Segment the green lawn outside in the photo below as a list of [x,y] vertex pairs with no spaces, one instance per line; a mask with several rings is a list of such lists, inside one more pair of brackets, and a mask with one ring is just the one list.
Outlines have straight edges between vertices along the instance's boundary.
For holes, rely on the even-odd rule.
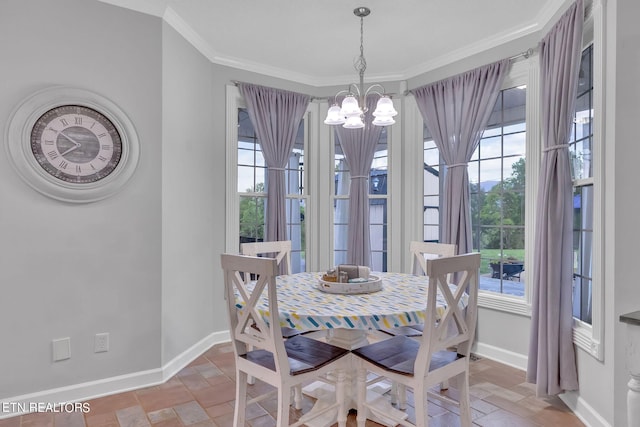
[[[481,255],[481,259],[480,274],[489,274],[493,271],[489,265],[490,261],[496,259],[500,258],[501,249],[484,249],[480,251]],[[503,252],[503,257],[513,257],[519,260],[524,261],[524,249],[505,249]],[[479,250],[474,249],[475,253]]]

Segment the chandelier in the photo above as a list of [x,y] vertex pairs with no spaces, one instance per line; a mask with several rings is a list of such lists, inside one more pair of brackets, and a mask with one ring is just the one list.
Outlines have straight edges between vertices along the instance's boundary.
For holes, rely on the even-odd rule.
[[[372,114],[374,118],[372,124],[376,126],[388,126],[395,123],[394,117],[397,113],[389,96],[384,94],[385,88],[379,84],[375,84],[364,90],[364,75],[367,64],[364,56],[363,39],[363,19],[370,14],[370,9],[366,7],[359,7],[353,10],[353,14],[360,18],[360,54],[353,65],[359,74],[359,85],[352,83],[347,90],[343,90],[337,93],[334,98],[334,103],[329,109],[324,123],[328,125],[341,125],[345,128],[352,129],[364,128],[364,115],[368,110],[366,104],[366,98],[369,93],[377,93],[380,97],[377,102],[376,108]],[[340,107],[337,101],[338,96],[347,93]],[[382,93],[375,90],[376,89],[381,89]]]

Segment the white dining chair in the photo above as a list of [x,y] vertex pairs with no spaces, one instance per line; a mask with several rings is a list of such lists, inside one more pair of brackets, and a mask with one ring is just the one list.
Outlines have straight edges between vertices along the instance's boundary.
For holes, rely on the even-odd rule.
[[[330,411],[337,411],[338,427],[345,427],[347,415],[345,404],[345,373],[349,360],[347,350],[300,335],[285,340],[281,334],[276,287],[278,267],[276,259],[241,255],[221,254],[221,263],[224,274],[225,291],[231,339],[235,355],[236,381],[236,395],[233,426],[244,426],[246,421],[245,413],[248,405],[277,395],[277,427],[299,426],[316,417]],[[295,423],[289,424],[289,408],[292,388],[312,380],[318,379],[334,385],[336,398],[333,404],[307,412]],[[246,378],[250,375],[276,388],[264,394],[248,399],[247,395],[248,387]],[[259,308],[261,300],[265,295],[268,301],[268,312]],[[248,271],[256,280],[246,283],[242,275]]]
[[[278,265],[278,274],[291,274],[291,253],[292,245],[290,240],[285,241],[279,241],[253,242],[241,243],[240,248],[241,254],[251,256],[265,256],[274,257]],[[282,334],[284,338],[290,338],[294,336],[299,335],[301,331],[286,327],[282,327]],[[302,397],[302,392],[301,387],[295,387],[294,400],[296,409],[300,409],[300,404]],[[245,272],[244,276],[245,282],[251,281],[251,273]],[[249,384],[254,384],[255,380],[251,375],[247,379]]]
[[[476,328],[480,256],[479,252],[461,255],[427,260],[426,264],[429,278],[428,294],[426,300],[426,312],[425,333],[418,339],[400,335],[353,350],[358,367],[357,396],[357,427],[364,427],[369,411],[378,416],[390,416],[386,414],[379,414],[375,406],[366,400],[366,388],[385,379],[412,389],[414,394],[416,423],[412,424],[401,418],[393,421],[405,426],[428,427],[427,395],[432,387],[458,375],[458,401],[441,393],[432,393],[435,397],[459,406],[460,426],[471,427],[471,415],[469,395],[469,370],[470,352]],[[448,276],[456,273],[457,285],[450,287]],[[446,304],[444,310],[438,310],[438,293]],[[369,380],[368,374],[374,375]]]
[[[440,243],[416,241],[411,240],[409,250],[412,261],[412,273],[415,275],[428,275],[427,268],[427,260],[442,257],[454,256],[456,253],[457,245],[453,244]],[[382,329],[382,331],[392,336],[401,335],[412,337],[417,337],[422,335],[424,325],[412,325],[408,326],[402,326]]]

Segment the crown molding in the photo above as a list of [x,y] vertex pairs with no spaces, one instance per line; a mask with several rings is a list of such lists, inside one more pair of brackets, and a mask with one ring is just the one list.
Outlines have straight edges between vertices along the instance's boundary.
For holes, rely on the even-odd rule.
[[134,1],[128,0],[97,0],[103,3],[109,4],[120,7],[151,15],[158,17],[162,17],[165,9],[166,3],[162,1],[152,0],[138,0]]
[[541,29],[541,25],[537,22],[521,27],[515,28],[496,35],[493,37],[476,42],[465,47],[435,58],[408,69],[403,74],[403,81],[436,69],[456,62],[496,47],[529,35],[537,33]]
[[[165,3],[152,0],[139,0],[132,5],[131,0],[98,0],[103,2],[149,14],[160,17],[191,44],[212,63],[282,79],[315,87],[336,86],[347,84],[358,77],[354,74],[325,77],[320,77],[271,66],[246,59],[224,55],[217,51],[190,26],[176,11]],[[541,32],[560,11],[573,0],[550,0],[529,24],[508,30],[489,38],[471,44],[462,48],[434,58],[396,73],[378,74],[368,74],[366,82],[393,81],[403,81],[445,66],[526,36]]]

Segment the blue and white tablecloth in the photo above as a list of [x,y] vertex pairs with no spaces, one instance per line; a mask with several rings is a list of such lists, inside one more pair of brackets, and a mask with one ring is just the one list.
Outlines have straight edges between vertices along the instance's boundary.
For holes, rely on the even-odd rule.
[[[397,327],[424,323],[427,298],[428,277],[424,276],[416,276],[411,274],[375,272],[371,274],[382,278],[383,286],[381,291],[364,294],[336,294],[326,293],[318,289],[318,280],[323,274],[317,272],[277,276],[278,310],[280,314],[280,326],[300,330],[315,330],[341,328],[366,330]],[[264,316],[268,317],[268,303],[265,296],[259,310]],[[439,294],[438,303],[438,317],[445,311],[444,299]],[[467,301],[465,293],[460,305],[465,306]],[[242,303],[238,301],[237,306],[241,311]]]

